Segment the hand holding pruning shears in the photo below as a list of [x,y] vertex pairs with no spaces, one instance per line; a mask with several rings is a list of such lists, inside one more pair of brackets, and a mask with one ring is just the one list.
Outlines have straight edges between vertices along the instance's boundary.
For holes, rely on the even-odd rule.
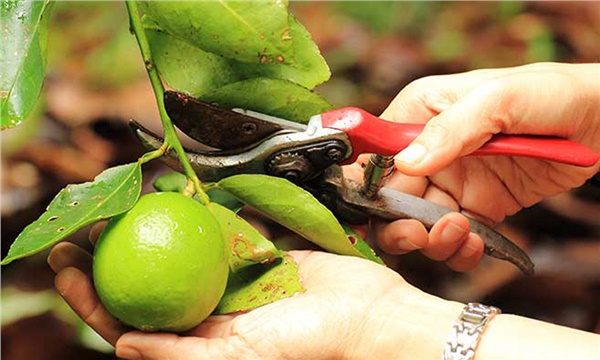
[[[391,121],[427,123],[422,134],[396,158],[395,165],[397,170],[384,186],[421,197],[492,225],[517,212],[546,198],[581,185],[600,170],[600,163],[586,167],[576,167],[534,158],[497,156],[491,157],[460,157],[478,148],[496,133],[558,136],[586,145],[596,152],[600,152],[600,94],[598,87],[600,68],[597,64],[574,65],[545,63],[502,69],[479,70],[466,73],[422,78],[407,86],[380,116]],[[426,229],[415,221],[401,220],[390,223],[378,222],[375,227],[379,245],[387,252],[397,254],[419,249],[430,258],[444,260],[455,270],[468,270],[477,264],[484,249],[480,237],[471,233],[467,219],[456,213],[443,217],[427,234]],[[359,171],[359,165],[353,165],[352,172]],[[556,150],[550,146],[546,149],[551,152]]]
[[[178,127],[194,139],[218,150],[212,151],[188,151],[188,157],[199,177],[205,181],[216,181],[225,177],[242,173],[265,174],[284,177],[309,191],[341,219],[351,223],[365,223],[370,216],[386,220],[413,219],[432,229],[433,239],[438,231],[435,224],[457,207],[443,207],[408,194],[384,188],[373,194],[368,194],[364,184],[357,183],[343,176],[340,165],[351,163],[361,154],[370,153],[392,155],[403,149],[415,139],[417,144],[424,141],[420,133],[425,129],[425,136],[435,131],[437,122],[444,121],[442,116],[425,127],[417,121],[426,121],[423,110],[429,111],[430,118],[436,104],[414,109],[417,123],[405,124],[382,120],[358,108],[346,108],[329,111],[312,117],[307,126],[251,111],[226,109],[200,101],[181,93],[166,92],[165,105],[171,118]],[[522,185],[531,165],[534,172],[565,169],[564,166],[575,165],[583,169],[575,171],[583,174],[593,174],[590,168],[597,163],[600,156],[597,152],[577,142],[554,136],[531,136],[505,134],[515,130],[507,126],[504,134],[499,133],[502,128],[488,130],[480,140],[460,140],[469,147],[450,151],[448,156],[487,155],[511,155],[516,157],[461,159],[460,178],[442,179],[441,184],[452,191],[461,181],[483,175],[485,187],[499,182],[503,187],[492,186],[487,196],[499,197],[494,205],[507,212],[516,211],[515,204],[501,201],[512,201],[521,206],[527,204],[528,198],[516,199],[513,194],[507,199],[504,193],[514,190],[512,184]],[[501,235],[473,217],[448,226],[463,230],[464,236],[474,232],[471,242],[473,248],[481,238],[489,255],[513,262],[524,272],[532,273],[533,266],[525,253]],[[464,126],[458,125],[459,133],[476,138],[478,134],[473,132],[492,121],[485,117],[487,113],[477,113],[464,115],[471,116],[471,128],[463,130]],[[136,134],[149,149],[156,149],[162,145],[162,139],[137,126]],[[498,116],[500,110],[481,100],[477,107]],[[441,259],[450,257],[442,244],[430,257]],[[384,229],[382,243],[385,250],[395,252]],[[495,164],[509,162],[501,175],[495,171],[504,169]],[[449,146],[458,137],[441,138]],[[415,155],[414,145],[401,154]],[[546,126],[552,135],[573,135],[566,132],[554,132]],[[417,233],[408,236],[416,238],[424,232],[414,228]],[[543,135],[544,131],[532,132],[537,135]],[[564,186],[578,185],[565,182]]]

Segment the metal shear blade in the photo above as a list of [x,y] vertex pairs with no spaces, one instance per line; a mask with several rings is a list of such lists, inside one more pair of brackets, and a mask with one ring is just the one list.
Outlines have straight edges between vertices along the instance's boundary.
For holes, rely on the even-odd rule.
[[210,103],[200,101],[188,95],[172,91],[166,91],[164,97],[165,108],[174,124],[181,130],[193,139],[205,145],[223,150],[242,149],[262,141],[274,134],[283,130],[303,131],[307,126],[274,117],[266,117],[261,114],[240,109],[233,111],[222,108]]

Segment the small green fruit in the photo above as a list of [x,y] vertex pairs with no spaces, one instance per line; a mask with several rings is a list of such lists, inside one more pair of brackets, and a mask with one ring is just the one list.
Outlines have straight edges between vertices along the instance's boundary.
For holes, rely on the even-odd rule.
[[101,301],[110,313],[124,323],[145,331],[185,331],[199,324],[215,309],[225,290],[228,274],[228,252],[218,222],[207,208],[196,201],[179,193],[152,193],[141,197],[134,207],[126,213],[112,218],[100,236],[94,254],[93,276],[96,289]]

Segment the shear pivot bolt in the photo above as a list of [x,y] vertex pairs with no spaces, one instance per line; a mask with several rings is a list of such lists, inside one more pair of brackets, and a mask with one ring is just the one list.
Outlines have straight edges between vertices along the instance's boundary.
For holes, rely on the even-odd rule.
[[341,159],[342,155],[342,153],[339,149],[331,148],[333,149],[329,149],[326,154],[327,158],[328,158],[333,161],[337,161]]
[[257,129],[257,127],[255,123],[247,122],[248,123],[244,123],[241,127],[243,133],[246,134],[250,134],[254,133]]

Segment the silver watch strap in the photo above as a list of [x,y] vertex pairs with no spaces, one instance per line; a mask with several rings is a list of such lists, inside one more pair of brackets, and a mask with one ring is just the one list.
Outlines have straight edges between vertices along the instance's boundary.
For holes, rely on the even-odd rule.
[[453,326],[452,331],[444,347],[442,360],[472,360],[475,355],[475,351],[484,330],[488,322],[497,314],[501,313],[501,310],[495,307],[483,305],[478,303],[470,303],[466,305],[457,321]]

